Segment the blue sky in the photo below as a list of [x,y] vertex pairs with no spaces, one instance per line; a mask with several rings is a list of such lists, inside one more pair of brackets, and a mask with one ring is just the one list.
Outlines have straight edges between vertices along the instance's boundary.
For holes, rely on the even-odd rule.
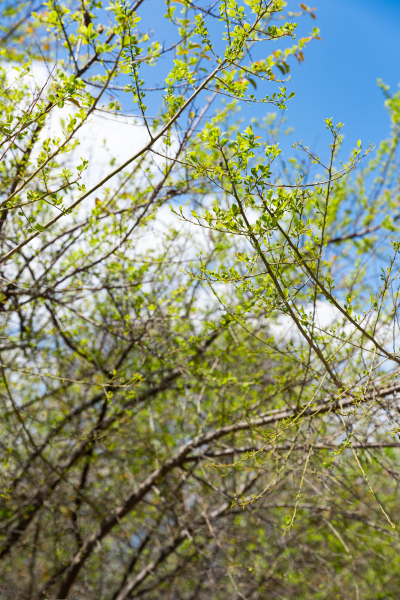
[[[288,103],[287,122],[295,129],[289,140],[281,142],[286,152],[292,143],[300,140],[323,155],[330,138],[323,121],[327,117],[332,117],[334,122],[343,122],[345,139],[344,149],[347,153],[360,138],[365,149],[369,142],[376,144],[388,135],[389,122],[384,105],[384,97],[377,85],[378,77],[391,86],[392,91],[397,91],[400,80],[400,0],[308,0],[307,4],[316,7],[317,20],[313,21],[309,16],[299,19],[298,38],[307,35],[315,25],[320,28],[322,41],[312,41],[305,53],[305,62],[300,66],[293,57],[291,64],[291,81],[287,83],[287,91],[295,91],[296,96]],[[166,43],[172,32],[162,17],[165,11],[163,3],[155,0],[150,13],[147,3],[142,11],[142,27],[154,28],[157,38],[161,41],[164,34]],[[241,115],[246,120],[255,114],[262,116],[266,111],[266,105],[256,106],[252,105],[250,109],[243,105]],[[152,77],[161,77],[167,65],[160,65],[153,70]],[[258,94],[270,93],[271,87],[259,86]],[[147,98],[150,112],[155,110],[154,99]],[[298,2],[289,2],[290,9],[296,10]],[[143,73],[146,85],[149,73]],[[264,51],[270,53],[271,49],[264,47]],[[160,25],[163,29],[160,37]]]
[[[384,97],[377,84],[378,77],[390,86],[393,92],[397,90],[400,79],[400,0],[307,0],[307,4],[316,7],[316,22],[307,16],[299,19],[298,38],[307,35],[315,25],[320,29],[322,40],[309,43],[305,53],[305,62],[299,65],[292,56],[290,80],[286,85],[288,91],[295,91],[296,96],[289,103],[286,113],[287,123],[294,128],[293,134],[281,143],[286,154],[293,142],[301,140],[323,156],[331,139],[323,122],[325,118],[332,116],[334,123],[343,122],[345,139],[344,150],[347,154],[360,138],[365,149],[370,142],[377,144],[389,134],[389,120],[384,105]],[[168,46],[175,37],[174,28],[163,19],[165,5],[163,0],[154,0],[143,4],[141,30],[154,29],[155,37]],[[157,67],[142,71],[146,86],[162,80],[169,68],[171,56],[166,59],[162,59]],[[252,105],[249,109],[243,104],[241,115],[247,121],[254,115],[261,117],[266,111],[277,110],[264,105]],[[156,114],[161,93],[149,94],[145,101],[149,107],[148,114]],[[257,91],[260,96],[275,91],[276,85],[267,83],[260,86]],[[121,97],[123,108],[131,108],[130,99]],[[300,2],[289,0],[289,8],[295,11]],[[277,44],[273,48],[264,46],[263,52],[269,53],[283,44]]]
[[[379,77],[391,87],[392,91],[397,91],[400,80],[400,0],[317,0],[311,5],[317,7],[317,25],[321,32],[322,40],[309,45],[304,63],[299,67],[292,69],[291,83],[286,86],[295,91],[296,96],[290,103],[287,114],[288,120],[295,130],[292,137],[297,140],[301,139],[311,147],[317,141],[318,149],[328,138],[322,121],[327,117],[332,117],[335,123],[339,121],[344,122],[345,149],[361,138],[365,148],[370,141],[376,144],[387,135],[389,122],[385,108],[383,95],[376,82]],[[311,29],[311,18],[309,23],[301,22],[301,29]]]

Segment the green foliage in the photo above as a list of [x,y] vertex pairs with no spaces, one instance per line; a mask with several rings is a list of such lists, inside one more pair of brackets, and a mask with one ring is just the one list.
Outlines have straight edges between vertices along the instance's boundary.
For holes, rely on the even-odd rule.
[[[400,128],[400,95],[381,83],[391,124],[390,135],[374,153],[358,141],[346,161],[341,154],[342,126],[326,118],[327,156],[320,157],[301,141],[284,161],[279,144],[284,132],[283,112],[290,107],[287,73],[306,57],[306,45],[320,37],[315,27],[309,37],[296,40],[296,18],[315,18],[314,9],[276,0],[223,0],[203,8],[188,0],[159,2],[165,30],[146,29],[155,0],[62,2],[49,0],[33,13],[30,3],[4,3],[1,16],[0,119],[0,227],[1,335],[0,339],[1,489],[0,578],[4,597],[32,600],[39,598],[145,598],[220,599],[229,597],[332,600],[336,598],[395,599],[399,597],[399,473],[398,370],[399,182],[397,156]],[[135,122],[141,146],[121,165],[110,154],[106,172],[80,149],[89,121],[103,117],[118,121],[120,112]],[[241,105],[270,104],[278,112],[244,122],[238,118]],[[165,31],[174,31],[171,43],[164,43]],[[46,80],[40,81],[40,65],[47,69]],[[96,183],[87,175],[97,166]]]

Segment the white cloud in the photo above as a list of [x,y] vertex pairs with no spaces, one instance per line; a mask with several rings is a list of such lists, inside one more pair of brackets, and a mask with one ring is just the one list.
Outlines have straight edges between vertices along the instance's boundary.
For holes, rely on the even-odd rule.
[[[80,158],[89,159],[89,167],[81,179],[88,189],[92,187],[108,174],[135,154],[150,140],[145,127],[134,119],[129,117],[115,116],[97,111],[93,113],[79,130],[75,138],[79,140],[79,145],[73,152],[62,156],[59,161],[66,160],[72,170],[81,163]],[[52,111],[40,139],[57,137],[63,141],[65,137],[62,130],[61,121],[67,122],[67,116],[74,113],[76,109],[71,103],[66,103],[63,108],[55,107]],[[49,77],[51,70],[44,63],[37,61],[32,64],[30,74],[23,79],[30,91],[28,98],[29,103],[35,99]],[[19,65],[6,64],[9,85],[14,85],[19,72],[14,67]],[[42,92],[41,97],[46,98],[50,81]],[[114,163],[110,166],[110,160],[114,158]],[[31,157],[35,160],[35,154]],[[27,100],[25,96],[23,103]]]

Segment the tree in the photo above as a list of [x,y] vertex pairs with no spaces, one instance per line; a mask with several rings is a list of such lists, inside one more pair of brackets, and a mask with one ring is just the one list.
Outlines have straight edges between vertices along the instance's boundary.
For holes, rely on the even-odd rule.
[[[283,114],[290,96],[284,86],[293,60],[303,61],[305,46],[318,38],[318,29],[294,43],[297,18],[314,13],[303,3],[299,10],[278,0],[218,1],[209,7],[186,0],[165,3],[165,15],[156,34],[139,24],[154,8],[154,2],[62,2],[50,0],[30,15],[33,3],[9,4],[2,13],[1,122],[1,416],[2,488],[1,573],[4,598],[149,598],[398,598],[398,566],[398,363],[398,187],[399,97],[382,84],[391,121],[391,133],[374,155],[358,143],[347,161],[341,161],[341,126],[325,121],[331,140],[328,162],[300,143],[293,158],[282,162],[279,147],[283,121],[273,112],[262,121],[242,123],[237,116],[241,104],[267,103]],[[79,152],[91,119],[100,129],[103,118],[134,118],[142,146],[123,164],[110,163],[95,183],[87,175],[91,160]],[[152,84],[151,66],[162,85]],[[150,87],[152,109],[144,105]]]

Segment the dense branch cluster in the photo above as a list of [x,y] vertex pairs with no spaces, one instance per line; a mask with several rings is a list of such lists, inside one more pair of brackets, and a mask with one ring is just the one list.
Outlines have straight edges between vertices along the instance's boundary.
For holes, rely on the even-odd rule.
[[[400,126],[400,96],[382,85],[391,126],[389,137],[375,150],[357,143],[348,160],[343,160],[341,126],[325,120],[329,143],[326,157],[299,143],[288,160],[280,152],[285,109],[290,107],[288,72],[305,59],[307,44],[319,39],[317,28],[306,38],[296,38],[296,19],[316,18],[312,8],[276,0],[217,0],[206,6],[191,0],[115,0],[49,0],[43,4],[26,1],[1,3],[0,125],[0,415],[1,421],[0,600],[79,599],[270,599],[399,598],[399,391],[399,178],[397,160]],[[105,118],[141,140],[135,152],[119,164],[110,152],[104,167],[81,152],[90,130],[99,132],[92,145],[101,144]],[[254,105],[265,106],[264,118],[247,118]]]

